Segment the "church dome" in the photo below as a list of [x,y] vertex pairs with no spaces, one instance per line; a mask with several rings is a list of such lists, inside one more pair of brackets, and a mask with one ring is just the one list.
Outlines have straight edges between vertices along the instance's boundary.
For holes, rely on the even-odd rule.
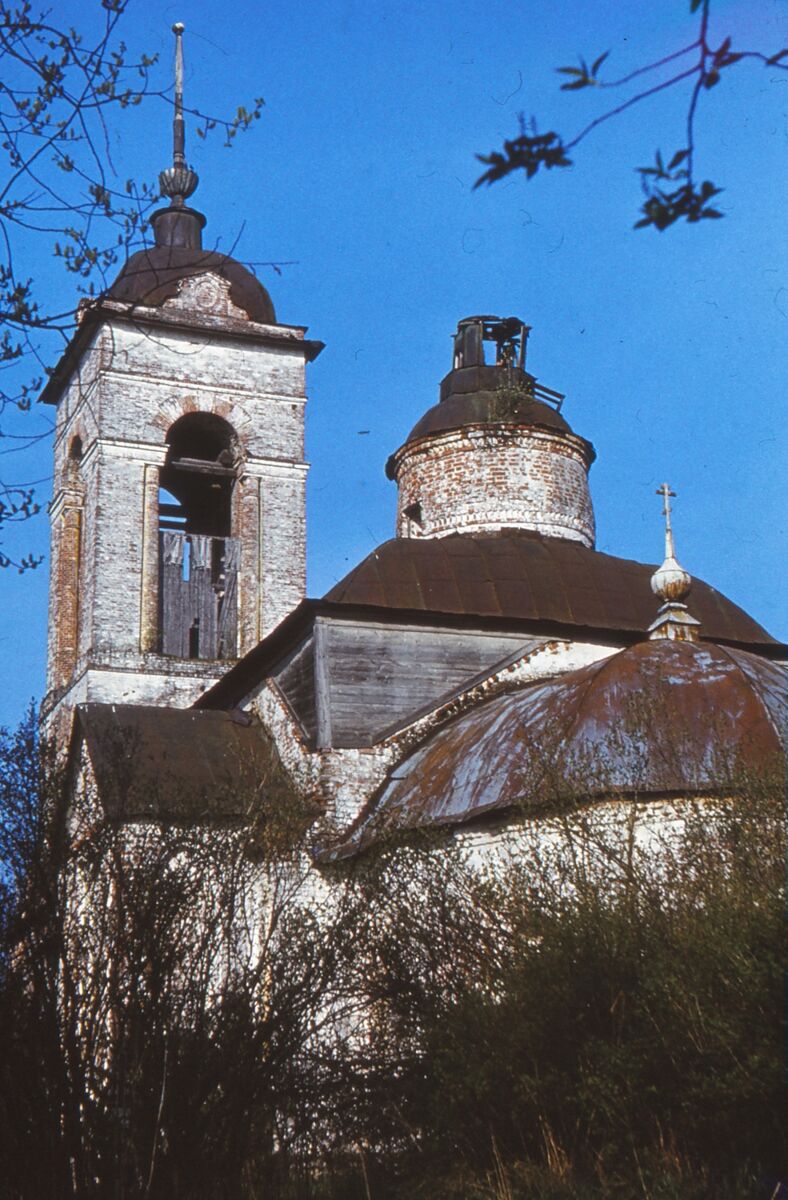
[[381,837],[410,830],[454,826],[485,818],[533,814],[555,805],[629,796],[645,799],[731,794],[742,773],[784,768],[787,708],[785,667],[740,650],[705,643],[662,640],[641,642],[587,667],[496,698],[458,718],[440,730],[395,769],[336,857],[353,853]]
[[229,299],[252,321],[262,324],[276,324],[276,318],[273,303],[267,291],[250,270],[229,256],[202,248],[202,229],[206,221],[202,214],[190,208],[172,206],[157,211],[151,216],[156,244],[131,256],[108,292],[109,298],[126,303],[155,307],[176,296],[184,280],[206,274],[219,276],[229,284]]
[[[592,444],[575,434],[561,412],[562,395],[538,383],[525,369],[525,347],[529,329],[520,319],[477,316],[461,320],[455,333],[453,367],[441,383],[439,402],[417,422],[403,445],[387,460],[387,475],[398,484],[397,536],[412,538],[449,536],[454,533],[524,529],[594,545],[594,519],[586,475],[595,456]],[[484,347],[494,342],[495,354],[488,362]]]
[[[516,318],[470,317],[460,321],[456,335],[453,367],[440,384],[439,402],[424,414],[409,433],[405,446],[424,437],[476,424],[531,425],[566,434],[574,433],[561,411],[562,395],[542,385],[524,369],[525,349],[529,328]],[[496,341],[495,363],[487,363],[484,352],[484,341]],[[590,462],[595,456],[592,445],[585,441]],[[395,456],[391,456],[387,470],[393,471]]]
[[[568,434],[573,433],[570,425],[557,409],[538,399],[528,391],[528,378],[524,372],[511,371],[506,373],[510,384],[509,389],[483,386],[471,391],[451,391],[420,418],[406,439],[406,445],[433,434],[442,433],[476,424],[518,424],[531,425]],[[484,372],[495,373],[497,368],[483,368]],[[478,379],[479,370],[475,374],[480,384],[488,381]]]
[[161,197],[169,199],[169,206],[155,211],[150,218],[156,245],[132,255],[107,293],[111,299],[133,305],[157,307],[176,296],[185,280],[205,275],[217,276],[229,284],[229,301],[249,319],[260,324],[276,324],[275,310],[268,292],[249,269],[226,254],[202,249],[202,231],[206,223],[206,216],[187,204],[198,186],[198,174],[188,165],[185,155],[185,133],[183,99],[183,23],[173,24],[176,41],[172,164],[159,173]]
[[262,324],[276,324],[274,305],[267,291],[250,270],[229,256],[213,251],[170,245],[157,245],[143,250],[131,256],[108,292],[109,298],[127,303],[155,307],[176,296],[183,280],[205,274],[218,275],[229,283],[229,297],[233,304],[244,312],[250,320]]

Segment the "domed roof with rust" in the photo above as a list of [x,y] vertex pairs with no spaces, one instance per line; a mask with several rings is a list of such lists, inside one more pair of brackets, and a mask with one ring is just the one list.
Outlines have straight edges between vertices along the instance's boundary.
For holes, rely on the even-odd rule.
[[202,231],[206,222],[205,215],[179,201],[158,210],[150,216],[156,245],[144,249],[131,256],[107,293],[110,299],[125,303],[157,307],[178,294],[179,285],[186,279],[206,274],[218,275],[229,283],[230,300],[252,321],[262,324],[276,324],[274,305],[267,291],[250,270],[228,255],[204,249],[202,245]]
[[250,320],[263,324],[276,324],[274,305],[267,291],[250,270],[229,256],[197,247],[170,245],[157,245],[143,250],[131,256],[108,292],[109,298],[126,303],[157,307],[177,295],[179,285],[184,279],[208,273],[218,275],[230,284],[230,298],[235,305],[244,311]]
[[564,433],[572,433],[570,425],[559,411],[529,394],[524,382],[521,388],[491,390],[487,388],[465,392],[453,393],[426,412],[411,430],[406,440],[406,444],[428,435],[479,423],[529,424]]
[[589,666],[493,699],[443,727],[393,770],[377,801],[373,800],[342,847],[332,855],[343,858],[382,837],[408,830],[455,826],[487,816],[534,812],[557,802],[594,800],[626,795],[648,798],[731,793],[742,771],[784,770],[788,711],[785,667],[741,650],[702,643],[664,639],[641,642]]
[[[517,318],[467,317],[460,321],[454,339],[455,348],[453,368],[441,381],[439,402],[427,411],[411,430],[400,450],[389,458],[386,469],[389,478],[394,477],[397,458],[407,446],[423,438],[477,425],[525,425],[576,438],[582,444],[589,466],[596,456],[591,443],[575,434],[560,410],[563,396],[540,384],[523,366],[529,328]],[[496,342],[495,361],[486,361],[484,346],[491,342]]]
[[159,209],[150,216],[156,245],[132,255],[107,293],[110,299],[125,303],[156,307],[177,295],[179,284],[185,279],[210,273],[220,276],[230,284],[229,292],[232,303],[256,323],[274,324],[276,320],[273,304],[266,290],[249,269],[227,255],[202,249],[202,231],[206,221],[205,216],[187,204],[198,186],[199,176],[188,164],[185,157],[183,23],[177,22],[171,27],[175,37],[175,62],[172,165],[161,172],[159,177],[161,196],[170,200],[169,207]]

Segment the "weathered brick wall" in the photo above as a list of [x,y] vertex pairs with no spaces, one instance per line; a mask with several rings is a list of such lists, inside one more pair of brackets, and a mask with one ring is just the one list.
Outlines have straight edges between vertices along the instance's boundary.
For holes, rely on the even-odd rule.
[[[594,517],[587,481],[588,466],[583,442],[570,435],[558,435],[526,426],[476,426],[429,437],[403,447],[395,457],[398,497],[397,536],[434,537],[457,532],[475,532],[505,528],[531,529],[546,535],[578,540],[593,548],[595,537]],[[418,503],[421,521],[410,519],[405,510]]]
[[[227,309],[224,280],[207,289],[189,289],[157,310],[135,309],[133,323],[109,309],[66,387],[58,407],[55,446],[56,491],[52,509],[52,562],[47,709],[88,699],[187,704],[222,673],[223,665],[194,664],[188,679],[178,667],[171,685],[167,680],[167,661],[158,656],[158,472],[166,457],[166,435],[175,421],[187,413],[212,413],[228,422],[236,434],[239,460],[233,498],[232,535],[240,540],[239,597],[239,650],[243,654],[278,624],[305,595],[305,465],[304,456],[305,356],[301,328],[256,326]],[[69,448],[79,435],[83,451],[77,467],[69,463]],[[204,301],[215,308],[202,312],[193,306]]]

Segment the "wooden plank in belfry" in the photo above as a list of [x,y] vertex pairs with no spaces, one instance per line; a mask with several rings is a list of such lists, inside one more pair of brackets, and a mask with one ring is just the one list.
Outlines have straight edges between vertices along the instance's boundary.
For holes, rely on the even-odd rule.
[[217,647],[217,656],[221,658],[232,658],[237,656],[237,586],[238,573],[237,567],[227,567],[224,572],[223,591],[218,608]]

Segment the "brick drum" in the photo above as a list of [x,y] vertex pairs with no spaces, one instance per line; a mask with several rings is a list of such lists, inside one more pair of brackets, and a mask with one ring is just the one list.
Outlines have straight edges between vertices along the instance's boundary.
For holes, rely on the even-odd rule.
[[422,438],[404,445],[394,457],[394,471],[398,489],[397,535],[401,537],[436,537],[458,532],[477,532],[504,529],[529,529],[546,535],[576,540],[593,549],[595,538],[594,516],[588,485],[588,461],[586,443],[572,434],[558,434],[530,426],[481,424]]

